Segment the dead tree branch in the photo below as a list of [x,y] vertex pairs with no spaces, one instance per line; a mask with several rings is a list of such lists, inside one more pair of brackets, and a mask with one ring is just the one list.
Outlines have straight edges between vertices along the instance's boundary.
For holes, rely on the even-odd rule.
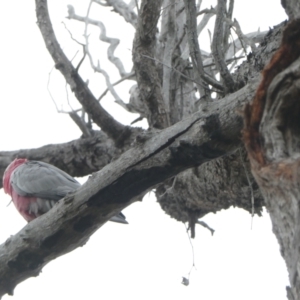
[[[110,45],[107,50],[107,55],[108,59],[118,70],[121,77],[126,76],[129,74],[126,72],[122,62],[119,58],[114,55],[114,53],[119,44],[119,39],[115,38],[111,38],[106,35],[106,29],[104,24],[100,21],[91,19],[87,16],[87,17],[78,16],[75,12],[74,6],[68,5],[68,18],[82,22],[83,22],[87,25],[91,24],[97,26],[100,30],[100,34],[99,39],[104,42],[110,44]],[[85,32],[85,37],[87,40],[87,32]]]
[[36,0],[36,9],[38,24],[47,48],[55,63],[55,67],[61,72],[78,100],[83,106],[88,114],[92,117],[94,122],[109,136],[114,140],[118,140],[120,136],[125,130],[130,130],[118,122],[109,114],[104,110],[73,66],[62,50],[55,36],[49,16],[47,4],[47,0]]
[[92,134],[90,130],[87,126],[86,122],[80,117],[79,116],[75,111],[73,111],[69,113],[69,115],[71,118],[80,129],[82,131],[83,135],[83,137],[90,137]]
[[188,43],[194,71],[194,76],[196,77],[197,85],[200,95],[200,97],[207,101],[211,99],[210,90],[207,82],[203,79],[205,74],[202,60],[200,48],[198,40],[196,16],[196,8],[195,1],[184,0],[185,6],[186,17],[187,27]]
[[223,38],[223,34],[224,30],[223,30],[226,8],[226,0],[218,0],[217,13],[213,37],[212,46],[212,53],[218,70],[219,70],[221,78],[223,79],[226,89],[226,93],[231,92],[235,90],[235,84],[233,79],[230,73],[224,60]]
[[[130,5],[126,4],[124,1],[120,0],[106,0],[107,6],[109,6],[113,7],[113,11],[117,13],[122,16],[125,20],[125,21],[129,23],[135,28],[136,28],[137,24],[137,16],[135,12],[133,10],[134,7],[130,7]],[[102,3],[98,0],[94,0],[95,3],[101,4]]]
[[[113,141],[106,136],[102,131],[95,131],[93,137],[76,140],[60,144],[48,145],[34,149],[23,149],[16,151],[0,151],[0,177],[2,178],[5,168],[16,158],[26,158],[32,160],[40,160],[52,164],[65,171],[71,175],[77,177],[82,177],[90,174],[102,168],[109,163],[116,157],[118,152]],[[0,179],[0,187],[2,187],[2,182]]]
[[157,73],[155,62],[145,57],[154,57],[154,49],[156,41],[157,23],[160,16],[162,1],[143,0],[140,9],[140,13],[138,21],[138,25],[133,45],[133,60],[138,84],[143,101],[146,105],[147,109],[147,118],[151,127],[159,128],[160,129],[168,127],[170,123],[168,113],[166,109],[162,94],[160,79]]

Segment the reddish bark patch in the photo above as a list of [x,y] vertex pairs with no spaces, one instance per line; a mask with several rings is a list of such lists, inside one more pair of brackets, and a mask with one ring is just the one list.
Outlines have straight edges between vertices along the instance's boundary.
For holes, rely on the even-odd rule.
[[300,20],[298,19],[289,23],[284,30],[280,48],[278,50],[274,55],[269,63],[262,72],[263,78],[257,90],[252,104],[245,105],[245,126],[243,135],[245,144],[250,157],[250,158],[255,160],[262,166],[266,164],[263,147],[263,141],[261,135],[260,137],[259,128],[265,107],[268,88],[275,76],[281,72],[286,68],[300,56]]

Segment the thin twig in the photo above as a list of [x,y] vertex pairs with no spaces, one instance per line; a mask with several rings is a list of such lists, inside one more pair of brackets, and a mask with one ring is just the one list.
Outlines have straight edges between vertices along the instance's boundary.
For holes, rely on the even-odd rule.
[[71,118],[79,128],[82,132],[83,133],[83,137],[90,137],[92,135],[86,123],[80,118],[76,112],[73,111],[69,113],[69,115]]
[[63,24],[65,28],[68,32],[72,40],[76,42],[78,44],[82,46],[84,46],[84,44],[79,42],[78,40],[74,38],[71,31],[69,30],[64,22],[61,23]]
[[[171,69],[175,72],[179,74],[184,78],[189,80],[195,83],[196,84],[202,84],[198,82],[187,76],[181,72],[174,68],[165,64],[157,59],[146,55],[141,55],[143,56],[150,59],[155,61]],[[211,91],[219,92],[223,90],[223,86],[217,82],[212,78],[209,75],[205,74],[204,73],[204,78],[206,82],[207,82],[216,88],[218,90],[213,90]]]
[[[94,0],[94,2],[101,5],[106,7],[110,6],[113,8],[112,11],[117,13],[123,17],[125,21],[129,23],[135,28],[136,28],[137,22],[137,14],[136,14],[133,9],[137,4],[137,0],[132,1],[133,3],[128,4],[121,0],[107,1],[107,2],[104,6],[104,3],[99,0]],[[137,10],[139,13],[139,9],[137,6]]]
[[[113,86],[115,86],[124,81],[130,79],[134,77],[135,73],[134,71],[125,76],[120,79],[114,83],[110,84]],[[98,101],[102,101],[100,100],[106,95],[109,90],[108,88],[99,96]]]
[[200,11],[195,15],[198,16],[199,16],[203,14],[216,14],[216,12],[215,8],[211,7],[210,9],[204,9]]
[[135,0],[135,2],[137,10],[137,14],[139,17],[140,12],[138,4],[138,0]]
[[196,223],[206,228],[210,231],[212,236],[213,236],[213,235],[215,231],[214,229],[213,229],[203,221],[201,221],[197,220]]
[[[233,57],[229,59],[225,60],[226,64],[229,64],[240,59],[245,58],[245,56],[240,56],[238,57]],[[205,63],[205,61],[210,61],[208,60],[212,61],[212,59],[208,59],[204,61],[204,68],[211,67],[211,66],[215,66],[215,63],[211,62],[213,63]]]
[[197,31],[198,37],[200,34],[206,26],[208,23],[208,22],[211,18],[212,17],[216,14],[216,5],[215,7],[211,7],[211,9],[207,10],[207,14],[206,12],[205,14],[200,22],[197,26]]
[[51,75],[54,68],[53,66],[48,75],[47,89],[50,96],[56,108],[57,112],[59,112],[59,109],[55,101],[53,96],[52,95],[49,85],[50,85]]

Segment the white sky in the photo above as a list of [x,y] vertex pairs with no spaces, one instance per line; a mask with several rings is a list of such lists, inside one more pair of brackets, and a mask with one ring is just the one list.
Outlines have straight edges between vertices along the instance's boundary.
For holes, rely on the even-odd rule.
[[[146,196],[143,202],[134,204],[124,211],[130,224],[126,226],[110,222],[100,229],[85,246],[52,262],[44,268],[42,273],[39,277],[27,280],[16,288],[14,299],[87,299],[91,300],[140,299],[206,299],[255,300],[266,299],[285,299],[285,287],[288,283],[285,265],[280,255],[278,244],[272,232],[269,218],[267,214],[262,218],[254,217],[254,229],[250,230],[251,218],[249,214],[239,209],[233,209],[206,216],[202,219],[217,231],[212,238],[209,232],[201,227],[197,227],[196,238],[193,242],[195,255],[196,270],[192,270],[189,287],[181,286],[181,276],[187,276],[192,265],[192,250],[183,224],[177,222],[165,214],[156,202],[152,194]],[[48,73],[53,68],[53,63],[45,47],[36,24],[34,1],[4,1],[1,5],[1,29],[2,46],[0,50],[2,61],[0,70],[1,74],[0,126],[1,130],[0,150],[6,150],[39,147],[46,144],[61,143],[78,138],[81,134],[71,119],[66,114],[58,114],[47,90]],[[286,19],[279,1],[270,0],[249,2],[237,0],[235,13],[245,33],[259,29],[264,30]],[[124,23],[120,26],[115,21],[119,17],[102,10],[95,11],[103,22],[111,22],[111,27],[107,28],[108,35],[123,38],[118,55],[124,57],[127,71],[132,67],[130,62],[132,37],[131,26]],[[9,198],[0,190],[0,242],[19,231],[26,223],[16,211],[13,205],[7,206]],[[58,4],[54,1],[50,2],[53,22],[57,31],[63,48],[71,56],[75,55],[74,44],[68,42],[68,35],[61,24],[67,14],[66,6],[72,1],[61,0]],[[66,102],[65,84],[61,75],[54,71],[51,81],[51,90],[59,107],[67,109]],[[135,117],[126,113],[123,109],[113,103],[113,99],[108,97],[103,104],[123,122],[130,123]],[[83,69],[85,76],[91,78],[93,91],[98,95],[105,89],[99,75],[92,75],[85,65]],[[77,12],[84,14],[89,1],[73,1]],[[132,83],[127,83],[117,90],[125,101],[129,98],[128,90]],[[78,25],[73,22],[78,28],[77,37],[80,38],[83,28],[82,24]],[[203,1],[203,8],[215,4],[215,2]],[[117,79],[117,74],[113,74],[113,81]],[[105,67],[106,63],[101,61],[101,66]],[[81,59],[81,53],[75,59]],[[9,299],[8,295],[2,299]]]

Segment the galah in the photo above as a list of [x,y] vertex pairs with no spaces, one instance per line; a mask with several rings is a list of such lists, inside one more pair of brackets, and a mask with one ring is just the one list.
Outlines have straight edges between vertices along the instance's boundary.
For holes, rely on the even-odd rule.
[[[39,161],[29,161],[23,158],[19,158],[14,160],[5,170],[3,178],[3,185],[4,191],[12,197],[12,200],[16,208],[23,217],[29,222],[41,215],[49,211],[55,204],[57,202],[69,193],[74,191],[80,187],[80,183],[70,175],[52,165]],[[111,218],[110,221],[112,221],[127,224],[125,216],[120,212],[119,214]]]

